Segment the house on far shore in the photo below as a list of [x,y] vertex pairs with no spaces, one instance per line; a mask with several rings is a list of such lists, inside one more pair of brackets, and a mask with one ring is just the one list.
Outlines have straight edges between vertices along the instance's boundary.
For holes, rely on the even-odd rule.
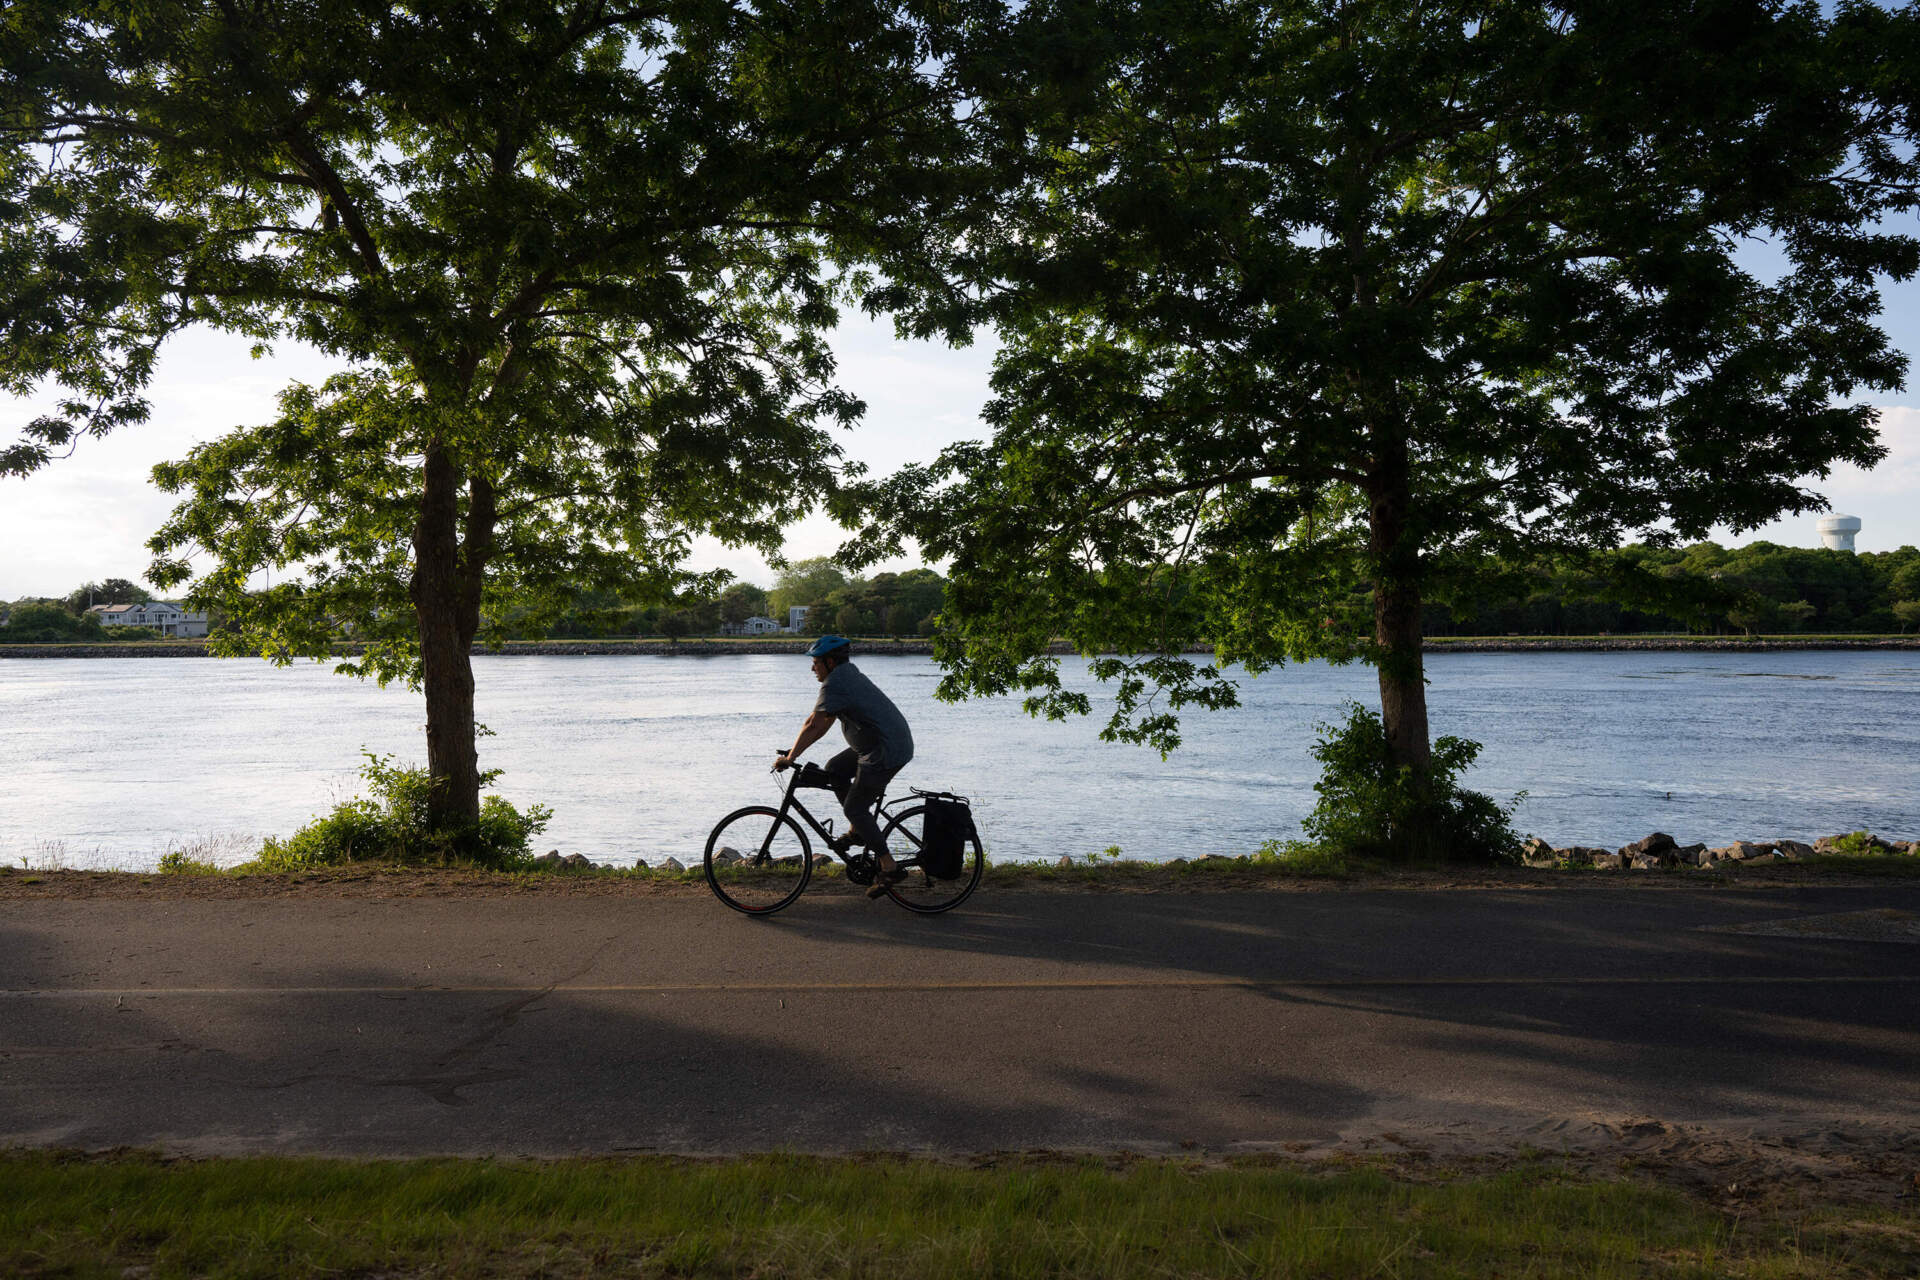
[[178,638],[204,638],[208,633],[208,615],[203,612],[188,612],[172,602],[151,600],[150,602],[92,606],[87,612],[99,619],[103,627],[132,626],[154,629],[164,636]]
[[783,630],[779,623],[774,619],[762,616],[754,616],[738,623],[723,623],[720,628],[722,635],[737,636],[751,636],[775,634]]
[[812,606],[791,606],[788,611],[788,622],[781,630],[790,634],[797,634],[801,632],[806,618]]

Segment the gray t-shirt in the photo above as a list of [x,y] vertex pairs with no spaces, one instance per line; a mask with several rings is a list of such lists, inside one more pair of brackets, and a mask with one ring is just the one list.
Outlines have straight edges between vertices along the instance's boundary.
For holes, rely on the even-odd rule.
[[911,761],[915,750],[909,727],[896,705],[850,661],[836,666],[821,685],[814,709],[836,717],[848,744],[858,752],[860,763],[897,769]]

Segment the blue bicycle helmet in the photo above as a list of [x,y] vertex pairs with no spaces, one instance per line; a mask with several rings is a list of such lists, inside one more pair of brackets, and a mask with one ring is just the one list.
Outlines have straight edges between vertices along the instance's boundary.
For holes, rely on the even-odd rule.
[[842,636],[827,634],[820,637],[805,651],[810,658],[824,657],[843,652],[850,647],[852,641]]

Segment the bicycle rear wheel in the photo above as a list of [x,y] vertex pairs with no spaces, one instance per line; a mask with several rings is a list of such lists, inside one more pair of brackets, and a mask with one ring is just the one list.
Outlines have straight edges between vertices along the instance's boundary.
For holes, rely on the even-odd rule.
[[892,817],[883,829],[883,838],[897,865],[907,871],[907,877],[888,889],[888,895],[896,902],[912,911],[931,914],[949,910],[963,902],[976,888],[984,872],[985,859],[977,834],[970,834],[964,846],[960,875],[951,879],[937,879],[927,874],[919,860],[919,852],[923,846],[924,818],[926,807],[923,803],[904,810]]
[[729,814],[715,827],[706,844],[703,859],[706,879],[716,896],[731,908],[752,915],[768,915],[792,903],[806,888],[812,869],[811,847],[805,834],[792,818],[769,806],[749,806]]

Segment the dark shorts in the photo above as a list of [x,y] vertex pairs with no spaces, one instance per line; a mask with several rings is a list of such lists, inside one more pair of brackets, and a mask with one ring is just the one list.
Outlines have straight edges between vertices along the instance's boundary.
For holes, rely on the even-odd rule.
[[832,778],[835,792],[850,816],[856,809],[870,813],[876,806],[889,782],[899,771],[900,767],[886,767],[861,763],[856,749],[848,748],[834,755],[823,767]]
[[887,853],[887,847],[876,817],[877,806],[887,784],[899,771],[899,767],[882,767],[860,762],[857,751],[850,748],[834,756],[825,766],[848,821],[848,829],[865,846],[882,854]]

